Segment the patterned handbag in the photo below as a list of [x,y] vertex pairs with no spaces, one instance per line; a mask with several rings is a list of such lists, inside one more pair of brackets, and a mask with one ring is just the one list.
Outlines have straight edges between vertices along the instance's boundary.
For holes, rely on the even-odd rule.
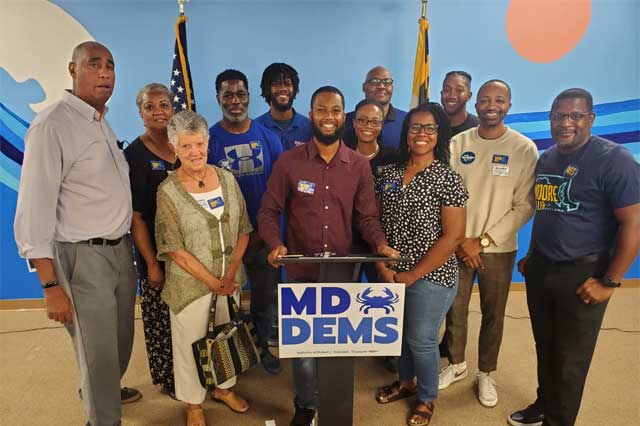
[[217,295],[214,294],[212,298],[207,334],[192,344],[192,348],[201,385],[210,392],[217,386],[247,370],[260,361],[260,354],[255,343],[257,337],[255,328],[250,321],[244,321],[240,318],[238,306],[233,296],[226,296],[229,310],[230,322],[222,325],[215,326],[215,318]]

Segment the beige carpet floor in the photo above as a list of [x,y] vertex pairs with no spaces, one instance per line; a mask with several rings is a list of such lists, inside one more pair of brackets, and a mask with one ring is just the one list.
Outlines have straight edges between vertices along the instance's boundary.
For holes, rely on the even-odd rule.
[[[0,311],[0,426],[84,426],[83,408],[76,396],[78,376],[69,338],[64,329],[47,320],[42,310]],[[496,407],[490,409],[482,406],[476,401],[472,377],[476,367],[479,316],[478,295],[474,294],[471,305],[469,346],[467,352],[470,376],[440,393],[432,426],[483,426],[506,425],[506,415],[516,409],[521,409],[534,399],[536,385],[534,348],[524,292],[514,291],[510,296],[499,368],[494,375],[497,382],[500,401]],[[588,379],[580,415],[577,422],[578,426],[640,425],[640,288],[618,289],[609,306]],[[205,408],[209,426],[253,425],[258,426],[287,426],[292,414],[291,370],[289,361],[284,361],[284,371],[278,376],[269,376],[257,367],[240,378],[236,390],[249,399],[253,406],[247,414],[239,415],[210,400],[206,402]],[[143,400],[123,407],[123,426],[183,426],[185,422],[182,404],[162,395],[150,382],[141,324],[138,319],[134,351],[129,369],[123,381],[124,385],[138,388],[144,395]],[[400,426],[405,424],[410,403],[403,401],[383,406],[376,403],[373,397],[376,387],[390,382],[395,378],[383,369],[378,359],[363,358],[356,361],[354,416],[354,426]]]

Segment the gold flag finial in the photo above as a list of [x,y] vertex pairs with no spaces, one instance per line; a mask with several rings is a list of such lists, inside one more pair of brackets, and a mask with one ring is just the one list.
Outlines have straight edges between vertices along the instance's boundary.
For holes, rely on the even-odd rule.
[[421,0],[422,2],[422,18],[426,18],[427,10],[427,4],[428,0]]

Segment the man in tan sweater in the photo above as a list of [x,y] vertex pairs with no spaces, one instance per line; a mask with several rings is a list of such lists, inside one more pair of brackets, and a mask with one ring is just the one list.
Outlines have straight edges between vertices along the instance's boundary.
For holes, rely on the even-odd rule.
[[454,382],[464,379],[467,374],[465,351],[467,340],[468,308],[474,280],[476,276],[479,284],[482,318],[478,349],[479,355],[476,382],[478,398],[483,405],[493,408],[498,402],[494,379],[488,375],[496,370],[499,350],[503,333],[504,315],[517,249],[517,231],[533,216],[534,206],[533,186],[535,165],[538,157],[536,146],[530,139],[504,125],[504,119],[511,106],[511,90],[505,82],[498,80],[489,80],[479,89],[475,106],[480,120],[480,125],[461,133],[451,140],[451,166],[464,177],[470,196],[467,209],[466,238],[459,248],[457,255],[460,261],[459,289],[455,300],[447,316],[445,338],[449,351],[449,365],[441,370],[439,388],[444,389]]

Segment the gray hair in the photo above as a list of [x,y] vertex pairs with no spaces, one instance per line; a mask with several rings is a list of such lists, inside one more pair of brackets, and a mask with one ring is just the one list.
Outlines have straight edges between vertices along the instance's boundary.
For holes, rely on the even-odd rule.
[[201,134],[206,142],[208,142],[210,136],[207,122],[204,117],[190,110],[183,110],[172,116],[167,125],[167,129],[169,141],[174,148],[177,148],[179,141],[179,137],[184,134]]
[[150,83],[141,88],[138,93],[136,97],[136,104],[139,110],[141,109],[145,97],[152,93],[157,94],[164,95],[171,104],[173,99],[173,94],[165,85],[158,83]]

